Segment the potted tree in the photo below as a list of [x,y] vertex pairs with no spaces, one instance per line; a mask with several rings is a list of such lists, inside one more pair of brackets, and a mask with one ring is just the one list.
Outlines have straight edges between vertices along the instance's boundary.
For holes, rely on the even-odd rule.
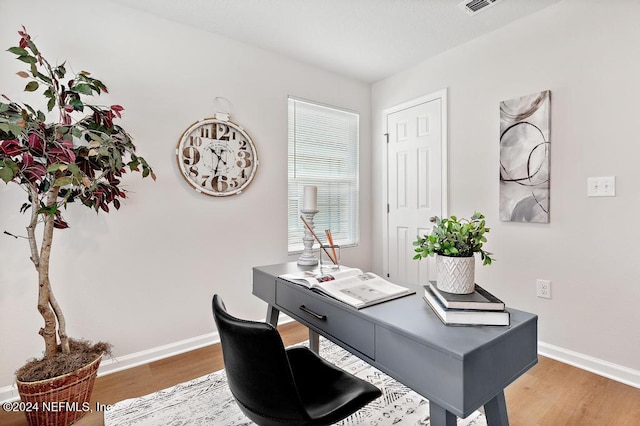
[[[16,372],[19,393],[28,410],[27,416],[31,424],[70,424],[85,413],[98,366],[103,353],[111,346],[101,342],[94,344],[69,338],[62,309],[54,295],[49,276],[49,266],[54,230],[69,227],[63,216],[63,209],[73,202],[106,213],[112,208],[119,209],[127,195],[121,184],[121,177],[128,172],[141,172],[143,177],[151,176],[155,181],[155,175],[145,159],[135,154],[135,146],[129,134],[113,121],[121,116],[123,108],[119,105],[103,106],[88,103],[87,98],[107,92],[107,87],[87,72],[69,73],[65,63],[54,66],[47,61],[23,26],[19,34],[19,45],[7,49],[26,65],[26,71],[17,72],[18,76],[26,80],[24,92],[42,92],[46,112],[26,104],[14,102],[4,95],[0,101],[0,179],[6,183],[19,185],[26,193],[26,201],[19,209],[30,216],[25,237],[29,244],[29,255],[37,272],[37,308],[45,322],[39,333],[44,340],[44,355],[42,359],[32,360]],[[36,396],[45,397],[45,402],[35,400]],[[57,119],[47,120],[49,115],[57,115]],[[64,392],[58,393],[58,386],[63,386]],[[14,233],[4,233],[19,238]],[[42,416],[54,416],[47,420]]]
[[447,218],[432,217],[430,220],[434,225],[430,234],[418,237],[414,243],[416,255],[412,258],[416,260],[430,256],[436,255],[437,280],[436,285],[440,290],[451,293],[466,294],[473,292],[475,283],[475,253],[479,253],[484,266],[492,263],[492,254],[483,250],[483,245],[487,240],[485,236],[491,229],[486,227],[485,216],[479,212],[475,212],[470,219],[458,219],[455,215]]

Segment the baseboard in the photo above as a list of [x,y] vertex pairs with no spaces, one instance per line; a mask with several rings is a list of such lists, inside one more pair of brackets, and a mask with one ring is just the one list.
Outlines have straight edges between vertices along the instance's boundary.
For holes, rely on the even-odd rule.
[[[219,342],[219,337],[217,332],[207,334],[165,345],[123,356],[103,359],[98,370],[98,377],[114,373],[139,366],[201,348]],[[20,399],[15,384],[0,388],[0,401],[4,402],[7,401]]]
[[[102,361],[98,374],[100,376],[114,373],[201,348],[219,342],[218,332],[207,334],[127,355]],[[538,354],[559,361],[627,385],[640,389],[640,371],[635,370],[576,352],[542,342],[538,342]],[[14,384],[0,388],[0,402],[15,400],[19,398],[16,385]],[[279,323],[283,324],[293,320],[282,314]]]
[[[205,347],[219,342],[219,336],[217,332],[214,332],[146,350],[123,356],[103,359],[98,372],[98,377],[114,373],[146,364],[173,356]],[[14,384],[0,388],[0,403],[19,399],[17,388],[14,382]],[[294,321],[289,317],[281,313],[278,323],[282,324]]]
[[538,353],[544,356],[573,366],[613,380],[640,389],[640,371],[606,361],[556,346],[538,341]]

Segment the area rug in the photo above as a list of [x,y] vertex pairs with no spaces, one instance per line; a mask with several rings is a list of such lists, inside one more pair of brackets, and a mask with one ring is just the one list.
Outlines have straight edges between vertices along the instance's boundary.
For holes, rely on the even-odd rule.
[[[126,425],[155,426],[206,425],[233,426],[254,425],[240,410],[227,387],[225,374],[223,370],[141,397],[125,400],[115,404],[104,412],[105,426],[122,426]],[[336,425],[344,426],[364,425],[375,426],[400,425],[429,425],[429,405],[426,399],[402,384],[329,341],[321,339],[320,354],[323,358],[354,375],[370,382],[382,390],[383,395]],[[458,426],[486,426],[486,420],[483,414],[477,411],[465,419],[458,419]]]

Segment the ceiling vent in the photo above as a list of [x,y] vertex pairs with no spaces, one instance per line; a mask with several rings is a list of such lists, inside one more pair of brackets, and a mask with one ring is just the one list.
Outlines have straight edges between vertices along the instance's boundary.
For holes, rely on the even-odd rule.
[[488,9],[503,0],[465,0],[458,4],[459,7],[464,10],[467,14],[472,16],[477,14],[483,11]]

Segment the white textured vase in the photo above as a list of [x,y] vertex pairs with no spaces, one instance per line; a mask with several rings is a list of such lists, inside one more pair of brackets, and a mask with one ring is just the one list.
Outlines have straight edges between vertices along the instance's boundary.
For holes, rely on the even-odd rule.
[[460,294],[468,294],[474,292],[475,282],[475,257],[455,257],[436,255],[437,277],[437,288],[446,292]]

